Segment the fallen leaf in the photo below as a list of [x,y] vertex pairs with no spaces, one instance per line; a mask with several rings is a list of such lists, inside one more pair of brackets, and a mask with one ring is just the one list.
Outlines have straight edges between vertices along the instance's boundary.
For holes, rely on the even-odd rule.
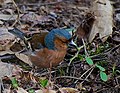
[[4,0],[4,2],[5,4],[10,3],[12,3],[12,0]]
[[60,92],[63,93],[79,93],[79,91],[78,90],[74,88],[68,88],[70,87],[66,88],[68,87],[64,88],[59,88]]
[[0,4],[1,6],[4,2],[4,0],[0,0]]
[[13,9],[4,9],[4,11],[2,11],[6,13],[7,11],[7,14],[13,15],[14,12]]
[[35,93],[43,93],[43,91],[42,90],[39,90],[35,91]]
[[1,92],[6,93],[11,93],[11,90],[9,89],[5,89]]
[[38,90],[34,92],[37,93],[58,93],[54,90],[46,90],[48,91],[42,90]]
[[16,52],[15,54],[17,58],[18,58],[24,62],[30,65],[31,67],[32,65],[32,64],[29,58],[30,57],[22,53]]
[[78,28],[77,29],[75,33],[77,35],[78,39],[80,45],[82,45],[82,38],[87,39],[88,39],[88,37],[92,27],[95,20],[94,15],[90,13],[87,13],[85,16],[85,18]]
[[15,53],[9,50],[6,51],[0,51],[0,56],[2,56],[6,54],[13,54]]
[[14,67],[14,66],[7,63],[4,63],[0,61],[0,78],[4,77],[5,76],[12,76],[12,71]]
[[27,14],[26,13],[23,17],[22,15],[22,20],[34,22],[39,21],[40,22],[49,21],[49,17],[47,16],[41,16],[40,14],[40,16],[32,12],[31,12]]
[[15,38],[15,36],[13,34],[9,33],[7,28],[0,28],[0,50],[3,50],[1,51],[5,50],[9,50],[11,46],[12,46],[14,42],[13,42]]
[[27,91],[20,87],[18,87],[17,93],[29,93]]
[[[9,20],[16,20],[18,16],[18,15],[10,15],[4,14],[0,14],[0,19],[2,20],[6,20],[4,21]],[[19,16],[21,17],[22,15],[21,13]]]
[[10,64],[9,63],[5,63],[0,60],[0,78],[5,77],[3,76],[8,76],[10,79],[12,75],[14,75],[18,76],[18,75],[22,70],[19,66]]
[[113,9],[111,5],[109,0],[95,0],[93,3],[93,7],[91,7],[91,10],[95,16],[95,19],[97,20],[95,20],[90,33],[89,38],[89,42],[91,42],[93,40],[97,33],[99,33],[100,37],[103,42],[106,41],[107,38],[112,34],[113,22]]

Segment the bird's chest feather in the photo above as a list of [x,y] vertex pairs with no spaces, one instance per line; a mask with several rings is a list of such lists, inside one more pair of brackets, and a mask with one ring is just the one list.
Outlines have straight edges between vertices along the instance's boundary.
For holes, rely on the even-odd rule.
[[56,51],[58,50],[50,50],[46,48],[43,49],[41,49],[38,53],[37,51],[35,55],[30,57],[33,64],[37,65],[37,66],[42,68],[46,68],[50,67],[50,61],[52,64],[52,66],[57,66],[64,58],[66,54],[66,50]]

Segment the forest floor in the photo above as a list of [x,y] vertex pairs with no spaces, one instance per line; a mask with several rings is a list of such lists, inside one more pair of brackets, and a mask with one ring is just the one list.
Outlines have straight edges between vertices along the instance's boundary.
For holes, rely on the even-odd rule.
[[[51,72],[52,78],[50,85],[48,81],[49,77],[49,71],[46,69],[37,69],[34,71],[29,65],[29,63],[24,63],[26,57],[22,56],[17,56],[17,53],[23,49],[20,44],[14,43],[11,47],[11,42],[16,42],[14,36],[7,32],[9,28],[14,27],[18,28],[25,33],[36,33],[40,31],[49,31],[54,28],[68,28],[72,34],[72,30],[77,31],[79,27],[82,23],[86,21],[86,12],[88,12],[91,6],[91,0],[28,0],[30,1],[18,0],[14,1],[7,0],[4,2],[1,0],[0,13],[0,71],[0,89],[2,93],[120,93],[120,4],[119,0],[112,1],[112,5],[114,10],[113,15],[113,25],[114,23],[112,35],[108,37],[104,43],[97,35],[95,38],[90,44],[85,40],[74,38],[74,40],[77,44],[77,48],[68,46],[68,50],[63,62],[57,67],[53,67]],[[44,92],[49,90],[53,92]]]

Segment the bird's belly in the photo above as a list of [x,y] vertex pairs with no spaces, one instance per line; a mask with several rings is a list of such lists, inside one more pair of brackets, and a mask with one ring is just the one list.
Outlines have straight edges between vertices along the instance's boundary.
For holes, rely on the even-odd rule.
[[[31,58],[31,61],[32,63],[40,68],[50,68],[50,63],[52,66],[53,67],[57,66],[64,58],[66,53],[67,52],[62,53],[64,52],[57,52],[53,53],[50,53],[52,54],[48,53],[47,56],[42,55],[40,56],[33,56],[29,57]],[[45,53],[45,55],[46,55],[46,54]]]

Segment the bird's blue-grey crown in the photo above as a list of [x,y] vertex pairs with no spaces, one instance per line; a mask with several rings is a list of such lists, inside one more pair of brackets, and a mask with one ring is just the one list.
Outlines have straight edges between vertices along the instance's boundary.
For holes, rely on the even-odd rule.
[[52,29],[48,35],[47,33],[47,36],[45,38],[45,44],[48,49],[50,49],[54,50],[55,49],[54,45],[54,41],[55,35],[60,35],[58,36],[64,37],[68,40],[72,37],[70,33],[64,29],[53,29],[53,31]]

